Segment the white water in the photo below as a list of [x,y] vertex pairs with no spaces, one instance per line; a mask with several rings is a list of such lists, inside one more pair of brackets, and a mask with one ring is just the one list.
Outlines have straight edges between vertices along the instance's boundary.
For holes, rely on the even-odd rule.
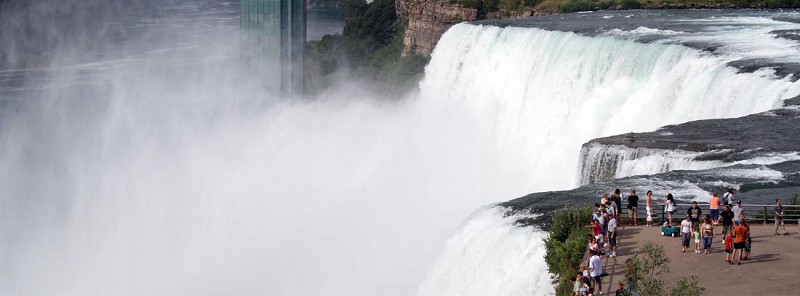
[[[51,70],[52,83],[32,93],[18,111],[7,111],[0,127],[0,237],[0,295],[410,295],[419,289],[421,295],[542,295],[551,291],[542,257],[541,232],[514,227],[494,209],[483,209],[466,222],[436,261],[443,243],[469,213],[480,206],[535,191],[576,186],[580,144],[593,137],[631,131],[651,130],[665,124],[701,118],[737,116],[765,110],[798,93],[797,83],[770,79],[769,73],[739,74],[723,65],[725,58],[712,58],[679,46],[641,44],[609,38],[587,38],[567,33],[457,25],[444,36],[436,50],[419,92],[401,102],[385,103],[376,95],[349,84],[328,92],[315,101],[285,102],[254,85],[263,77],[241,72],[234,61],[236,36],[205,36],[202,43],[182,47],[158,38],[167,48],[142,57]],[[144,37],[131,44],[155,42]]]
[[512,225],[520,216],[504,217],[505,208],[489,206],[473,214],[447,243],[446,250],[433,268],[429,277],[421,286],[418,295],[423,296],[496,295],[521,296],[546,293],[552,290],[551,278],[541,262],[545,254],[544,240],[546,236],[544,232],[528,228],[523,228]]
[[508,163],[519,163],[514,173],[532,191],[570,188],[578,184],[578,163],[581,144],[595,137],[631,132],[650,131],[665,125],[700,119],[742,116],[780,106],[782,100],[800,94],[800,83],[773,79],[768,69],[748,74],[737,74],[735,69],[724,65],[731,58],[706,56],[698,51],[678,45],[645,44],[605,37],[590,38],[571,33],[551,32],[534,29],[485,27],[462,24],[452,27],[438,44],[421,86],[423,96],[427,98],[451,98],[464,103],[479,119],[481,126],[496,135],[495,145],[508,156]]
[[[740,165],[767,165],[800,159],[800,153],[796,152],[777,153],[752,151],[752,155],[750,159],[728,162],[720,160],[698,160],[698,158],[725,152],[721,151],[696,152],[677,149],[668,150],[649,148],[629,148],[624,146],[612,145],[592,144],[582,149],[581,154],[580,176],[581,184],[588,184],[604,170],[611,170],[603,181],[607,181],[611,179],[640,175],[651,175],[670,171],[683,170],[703,170]],[[770,179],[775,175],[771,172],[761,176],[766,179]]]

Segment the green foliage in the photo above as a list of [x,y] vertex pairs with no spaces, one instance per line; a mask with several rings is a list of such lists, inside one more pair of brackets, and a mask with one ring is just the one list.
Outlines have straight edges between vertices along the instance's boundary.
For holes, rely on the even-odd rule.
[[357,79],[367,79],[382,89],[392,91],[403,91],[418,81],[427,62],[427,58],[414,55],[407,57],[401,57],[403,28],[397,19],[394,0],[376,0],[369,4],[362,0],[347,0],[347,13],[343,35],[326,35],[321,40],[309,42],[307,47],[309,75],[308,82],[310,90],[323,89],[335,82],[333,76],[337,74],[348,73]]
[[575,275],[584,256],[588,242],[586,234],[590,232],[584,227],[591,221],[592,211],[591,207],[586,206],[584,207],[569,207],[561,210],[554,213],[553,219],[550,227],[549,236],[545,241],[546,251],[545,260],[551,273],[558,275],[558,285],[556,289],[559,295],[570,295],[572,282],[568,278]]
[[623,9],[637,9],[641,8],[642,4],[637,0],[621,0],[619,3],[619,4],[622,8]]
[[667,294],[665,288],[665,284],[662,279],[665,274],[669,273],[669,266],[670,260],[664,251],[663,246],[655,244],[649,240],[643,243],[643,252],[634,256],[626,261],[626,271],[625,278],[626,286],[642,295],[667,296],[695,296],[702,295],[705,289],[701,287],[698,278],[693,275],[690,279],[682,278],[674,288]]
[[693,296],[702,295],[705,290],[705,287],[700,286],[699,281],[696,275],[692,275],[690,279],[681,278],[676,286],[672,290],[670,294],[672,296]]
[[560,12],[565,13],[577,12],[582,11],[589,11],[593,10],[597,7],[599,7],[598,3],[591,0],[571,0],[568,2],[560,6],[559,7]]

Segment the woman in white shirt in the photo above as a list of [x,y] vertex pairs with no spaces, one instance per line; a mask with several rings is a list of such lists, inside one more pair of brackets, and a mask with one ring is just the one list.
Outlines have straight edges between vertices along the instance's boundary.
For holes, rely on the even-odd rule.
[[671,193],[668,193],[666,197],[665,205],[666,207],[666,211],[668,215],[668,225],[671,226],[672,224],[673,214],[676,210],[676,205],[673,197]]

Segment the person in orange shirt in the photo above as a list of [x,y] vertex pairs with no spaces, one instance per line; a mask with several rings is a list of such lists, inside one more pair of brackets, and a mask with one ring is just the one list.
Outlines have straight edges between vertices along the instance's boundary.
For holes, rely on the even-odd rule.
[[737,260],[736,264],[741,266],[741,262],[743,253],[743,250],[745,247],[748,228],[741,224],[735,227],[733,233],[734,231],[734,251],[732,260],[735,259]]
[[719,217],[719,207],[720,199],[717,194],[716,192],[713,192],[711,197],[709,201],[710,205],[710,214],[713,221],[717,221]]

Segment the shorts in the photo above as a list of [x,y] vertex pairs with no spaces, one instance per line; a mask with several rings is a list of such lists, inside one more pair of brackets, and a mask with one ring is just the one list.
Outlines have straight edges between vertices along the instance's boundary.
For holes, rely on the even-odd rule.
[[745,245],[745,242],[740,242],[742,243],[734,243],[734,249],[744,249]]
[[646,207],[646,212],[649,218],[649,216],[652,216],[652,208],[648,207]]
[[613,238],[609,239],[609,245],[611,246],[615,246],[617,245],[617,241],[616,238]]
[[725,252],[729,254],[733,253],[732,252],[732,249],[726,249]]
[[596,283],[601,283],[602,279],[601,280],[601,276],[597,276],[593,277],[593,282]]
[[693,241],[697,244],[701,243],[700,242],[700,239],[696,239]]

